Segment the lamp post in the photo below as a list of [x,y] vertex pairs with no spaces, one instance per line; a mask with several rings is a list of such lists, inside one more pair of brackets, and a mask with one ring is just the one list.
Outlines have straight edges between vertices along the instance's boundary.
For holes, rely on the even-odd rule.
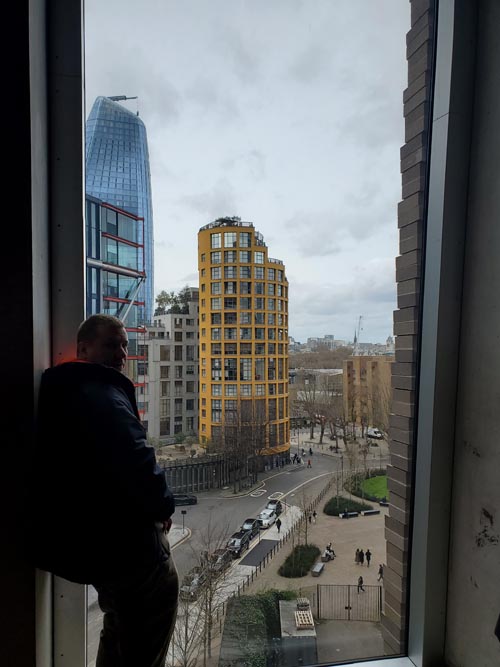
[[182,518],[182,531],[183,535],[185,531],[185,516],[187,512],[186,510],[181,510]]

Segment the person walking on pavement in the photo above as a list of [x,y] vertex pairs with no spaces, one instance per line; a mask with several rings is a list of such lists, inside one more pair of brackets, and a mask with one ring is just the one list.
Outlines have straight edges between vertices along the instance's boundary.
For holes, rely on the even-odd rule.
[[383,565],[381,564],[379,564],[378,573],[378,577],[377,581],[383,580]]
[[280,532],[280,530],[282,523],[279,517],[278,517],[276,521],[276,526],[278,531],[278,535]]
[[369,567],[370,566],[371,556],[372,555],[370,550],[368,548],[365,553],[366,560],[367,562],[367,567]]
[[[35,456],[36,478],[33,484],[34,562],[37,567],[79,584],[93,584],[98,593],[98,602],[104,614],[96,663],[97,667],[124,666],[159,667],[164,664],[175,622],[178,596],[178,579],[167,537],[175,507],[174,499],[156,462],[154,449],[147,444],[147,435],[139,417],[133,383],[124,374],[128,353],[128,337],[122,321],[110,315],[92,315],[81,324],[77,334],[75,359],[46,370],[41,378]],[[68,465],[68,433],[74,450],[78,453],[78,466]]]
[[360,552],[359,548],[357,548],[355,554],[355,562],[358,566],[360,562],[359,556],[359,552]]
[[365,555],[363,550],[361,549],[359,552],[359,562],[362,567],[364,563],[364,559]]
[[315,509],[312,514],[314,524],[315,522],[316,524],[317,513]]
[[308,459],[307,467],[309,468],[313,467],[311,465],[311,461],[312,460]]
[[312,515],[310,512],[308,516],[309,523],[312,523]]
[[309,455],[311,456],[313,455],[313,451],[311,446],[309,449]]
[[358,579],[357,590],[358,595],[360,591],[360,590],[365,593],[363,577],[360,575]]

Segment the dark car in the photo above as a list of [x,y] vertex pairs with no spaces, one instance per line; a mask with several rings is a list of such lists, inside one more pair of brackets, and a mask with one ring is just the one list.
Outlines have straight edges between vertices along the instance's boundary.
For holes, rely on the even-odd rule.
[[206,582],[207,576],[206,569],[196,565],[189,573],[185,575],[181,583],[179,594],[182,600],[196,600],[200,593],[204,583]]
[[240,530],[232,535],[227,544],[227,549],[232,552],[234,558],[240,557],[243,552],[249,548],[250,542],[250,532],[248,531]]
[[259,523],[256,518],[246,518],[241,527],[241,530],[250,532],[250,538],[254,537],[258,533],[260,529]]
[[216,574],[219,574],[225,571],[230,565],[233,559],[233,552],[226,548],[221,548],[214,551],[210,556],[208,560],[208,566],[211,571]]
[[278,516],[282,513],[283,509],[282,503],[278,500],[271,500],[266,504],[266,509],[271,509],[275,512],[276,516]]
[[197,504],[197,497],[192,494],[173,494],[174,501],[176,506],[187,505],[193,505]]

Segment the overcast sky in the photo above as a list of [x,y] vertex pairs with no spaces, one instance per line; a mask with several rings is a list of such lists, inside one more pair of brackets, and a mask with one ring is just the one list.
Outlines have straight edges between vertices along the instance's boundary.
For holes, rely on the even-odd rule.
[[289,334],[297,340],[328,334],[351,340],[359,315],[364,316],[361,342],[383,342],[392,332],[392,312],[396,303],[395,258],[397,251],[397,203],[401,197],[398,150],[404,141],[401,94],[406,86],[405,34],[409,28],[409,1],[395,0],[86,0],[86,114],[98,95],[136,95],[140,99],[123,103],[129,110],[138,111],[147,128],[151,168],[155,239],[155,293],[197,284],[197,233],[200,227],[221,216],[236,215],[252,223],[264,236],[271,256],[284,261],[289,282]]

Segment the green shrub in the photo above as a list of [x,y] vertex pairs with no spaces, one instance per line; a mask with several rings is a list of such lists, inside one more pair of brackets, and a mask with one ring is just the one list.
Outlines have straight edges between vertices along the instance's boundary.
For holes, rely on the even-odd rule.
[[352,512],[361,512],[361,511],[373,509],[372,506],[362,502],[340,496],[335,496],[326,502],[323,510],[325,514],[332,516],[338,516],[345,511]]
[[289,578],[306,576],[321,552],[317,546],[313,545],[298,545],[286,559],[284,563],[280,567],[278,572],[281,576]]
[[370,479],[377,478],[386,477],[386,471],[382,469],[374,469],[367,472],[369,473],[359,472],[350,474],[345,482],[344,487],[347,491],[360,498],[371,501],[376,502],[388,497],[388,493],[386,490],[385,495],[377,496],[376,493],[370,493],[369,491],[365,491],[365,485]]

